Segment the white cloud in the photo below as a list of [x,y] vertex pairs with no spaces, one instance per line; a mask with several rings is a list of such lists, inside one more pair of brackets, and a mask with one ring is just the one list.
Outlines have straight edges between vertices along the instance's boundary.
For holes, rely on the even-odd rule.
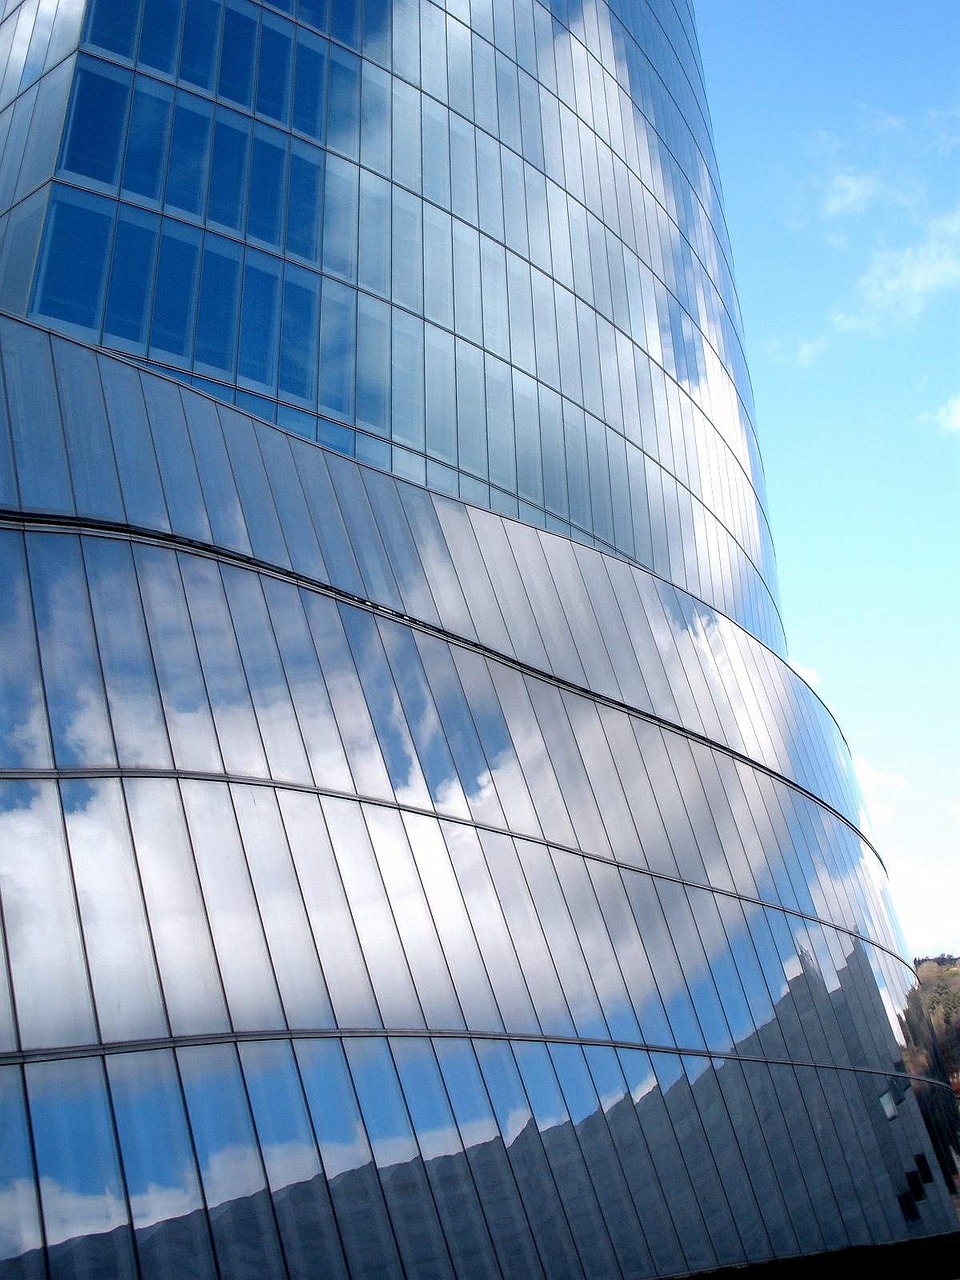
[[829,217],[834,217],[862,213],[880,194],[881,186],[877,178],[872,174],[842,173],[833,177],[829,183],[821,204],[822,212]]
[[914,244],[894,249],[884,247],[876,250],[870,263],[857,283],[859,305],[849,311],[837,311],[830,317],[834,327],[843,330],[873,330],[883,318],[913,319],[920,315],[934,295],[960,288],[960,208],[950,213],[933,219],[928,223],[924,237]]
[[896,802],[905,788],[905,780],[902,775],[884,772],[873,767],[863,757],[855,756],[853,762],[855,771],[863,793],[869,815],[877,826],[891,822],[896,815]]
[[934,413],[934,420],[941,430],[950,432],[955,431],[960,431],[960,395],[952,397]]
[[956,801],[950,804],[949,809],[952,815],[959,819],[960,819],[960,801]]

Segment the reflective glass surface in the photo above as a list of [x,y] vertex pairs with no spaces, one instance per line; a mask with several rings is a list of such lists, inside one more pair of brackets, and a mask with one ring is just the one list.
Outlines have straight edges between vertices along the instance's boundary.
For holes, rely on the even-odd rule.
[[897,929],[843,739],[825,707],[786,663],[749,391],[691,12],[666,0],[596,6],[521,0],[85,0],[0,0],[0,1278],[22,1278],[598,1280],[666,1276],[949,1230],[960,1135]]

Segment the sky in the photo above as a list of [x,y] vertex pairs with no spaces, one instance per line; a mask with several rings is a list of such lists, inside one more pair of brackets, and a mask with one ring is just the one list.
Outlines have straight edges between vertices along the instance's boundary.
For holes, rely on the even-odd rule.
[[698,28],[755,399],[790,660],[833,711],[849,743],[911,957],[960,952],[960,27],[957,0],[696,0]]

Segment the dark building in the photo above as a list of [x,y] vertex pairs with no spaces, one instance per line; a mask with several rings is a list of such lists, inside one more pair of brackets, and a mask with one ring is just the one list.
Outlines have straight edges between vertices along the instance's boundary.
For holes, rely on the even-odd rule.
[[0,1268],[2,1280],[650,1277],[950,1231],[957,1121],[887,906],[883,866],[858,829],[859,801],[845,744],[827,710],[785,662],[759,460],[692,16],[686,0],[277,0],[5,0],[0,27]]

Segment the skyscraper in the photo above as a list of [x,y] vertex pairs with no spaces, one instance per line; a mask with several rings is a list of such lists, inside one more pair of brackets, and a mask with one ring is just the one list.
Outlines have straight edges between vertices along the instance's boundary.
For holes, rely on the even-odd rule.
[[863,835],[847,749],[826,708],[785,662],[762,480],[692,17],[685,0],[447,0],[86,0],[7,0],[0,23],[0,582],[0,1277],[645,1277],[949,1231],[957,1127],[885,898],[883,866]]

